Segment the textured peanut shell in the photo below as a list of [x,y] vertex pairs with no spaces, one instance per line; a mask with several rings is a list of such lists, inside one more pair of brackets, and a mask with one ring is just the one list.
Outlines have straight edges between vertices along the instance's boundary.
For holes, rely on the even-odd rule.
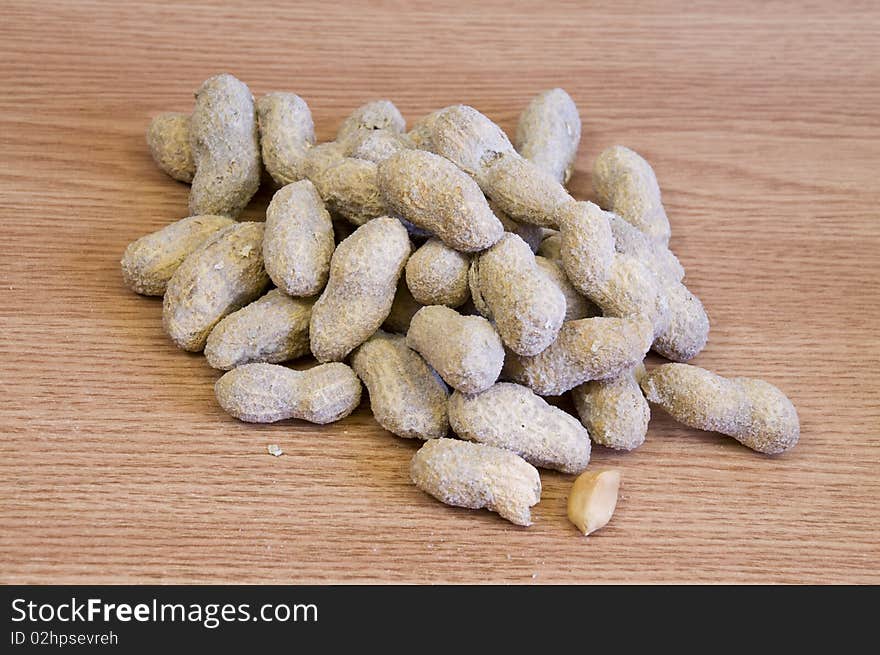
[[570,178],[581,136],[581,120],[576,106],[569,94],[559,87],[541,93],[531,100],[520,116],[516,130],[515,145],[519,154],[549,174],[562,184],[566,183]]
[[613,377],[642,361],[653,339],[652,325],[642,318],[618,318],[597,317],[565,322],[555,342],[537,356],[525,357],[509,352],[506,359],[502,377],[522,384],[543,396],[560,395],[585,382]]
[[405,120],[400,112],[390,100],[375,100],[362,105],[353,111],[343,122],[337,132],[336,141],[343,142],[358,131],[367,131],[387,129],[397,133],[403,133],[406,127]]
[[360,403],[361,383],[351,368],[344,364],[334,363],[319,365],[304,371],[296,371],[276,364],[252,363],[236,368],[224,374],[215,384],[215,395],[220,405],[227,413],[245,422],[260,423],[269,423],[291,418],[296,418],[319,424],[327,424],[348,416]]
[[189,201],[189,214],[217,214],[235,217],[243,210],[259,187],[261,172],[261,163],[257,121],[253,98],[247,86],[231,75],[222,74],[206,80],[195,95],[195,104],[191,119],[190,139],[196,171],[192,183]]
[[670,225],[662,203],[660,189],[654,172],[649,163],[634,151],[623,146],[618,145],[607,148],[595,160],[592,176],[593,186],[600,206],[615,213],[659,243],[667,244],[671,234]]
[[208,337],[204,352],[209,365],[218,369],[227,370],[252,362],[280,363],[309,354],[308,330],[313,300],[292,298],[275,288],[262,297],[223,318],[213,329]]
[[469,393],[474,393],[487,389],[497,380],[503,366],[505,354],[501,340],[492,325],[484,318],[477,316],[463,316],[454,310],[443,306],[434,305],[420,309],[413,318],[407,334],[407,345],[422,355],[425,359],[452,388]]
[[304,175],[303,162],[309,150],[316,142],[313,120],[309,107],[303,99],[294,93],[274,92],[261,97],[256,104],[260,136],[262,159],[267,171],[279,186],[284,186],[302,179]]
[[370,161],[378,163],[401,151],[414,148],[407,136],[388,129],[378,129],[376,130],[359,130],[347,138],[345,145],[347,156]]
[[428,152],[419,150],[404,150],[378,164],[378,183],[381,194],[389,210],[417,226],[434,234],[450,247],[465,252],[473,252],[486,249],[496,242],[504,232],[502,224],[492,212],[483,194],[477,184],[448,160]]
[[328,283],[313,309],[310,327],[311,351],[320,362],[341,361],[356,347],[373,335],[389,314],[399,278],[410,252],[410,241],[405,229],[398,220],[390,217],[381,217],[366,223],[338,246],[332,257]]
[[504,131],[488,118],[472,107],[464,105],[455,105],[444,109],[432,120],[432,151],[448,159],[473,178],[483,187],[488,167],[500,156],[506,152],[515,155],[515,151]]
[[565,298],[566,304],[565,321],[577,320],[601,315],[601,310],[591,301],[578,292],[568,279],[561,265],[556,261],[540,256],[536,256],[535,261],[544,274],[549,278],[562,293]]
[[437,238],[432,238],[416,250],[409,259],[406,265],[406,283],[414,299],[423,305],[443,305],[455,308],[466,302],[470,296],[468,277],[470,262],[469,257],[447,246]]
[[163,302],[163,324],[166,332],[179,347],[185,350],[197,352],[203,349],[209,333],[222,318],[260,296],[269,282],[262,260],[262,241],[265,225],[254,222],[243,222],[231,225],[218,231],[185,259],[169,280]]
[[476,509],[487,508],[516,525],[527,526],[531,525],[530,507],[540,502],[541,484],[538,472],[534,467],[512,452],[482,444],[444,438],[428,440],[413,457],[410,468],[411,478],[417,487],[444,503],[454,506]]
[[680,282],[669,282],[663,287],[668,305],[668,324],[657,336],[652,347],[654,351],[668,359],[679,362],[688,361],[701,352],[707,343],[710,326],[708,317],[701,301]]
[[306,173],[315,186],[331,212],[342,216],[355,225],[360,226],[375,218],[386,214],[385,204],[379,192],[377,173],[377,164],[371,161],[340,156],[339,151],[331,147],[314,154],[314,148],[305,165]]
[[276,192],[266,212],[265,233],[263,241],[263,257],[267,273],[277,287],[292,296],[314,296],[322,291],[327,282],[331,258],[335,248],[334,229],[330,215],[313,184],[307,179],[286,186]]
[[351,360],[352,367],[369,391],[371,411],[377,422],[385,429],[400,437],[426,439],[445,437],[448,431],[447,402],[449,392],[445,384],[420,356],[406,345],[404,336],[385,333],[380,330],[354,351]]
[[232,219],[222,216],[205,215],[188,217],[170,224],[129,244],[121,260],[121,266],[124,283],[135,292],[144,295],[160,296],[164,294],[169,280],[185,258],[217,231],[232,224]]
[[560,227],[559,258],[570,281],[583,294],[588,296],[607,280],[615,255],[615,247],[614,238],[606,214],[595,203],[585,202],[577,202],[566,205],[559,215]]
[[651,371],[642,381],[642,388],[648,400],[659,405],[678,421],[694,428],[721,433],[734,438],[753,450],[768,454],[778,454],[794,446],[799,439],[799,420],[793,404],[777,387],[764,381],[750,378],[725,378],[702,368],[686,364],[674,363],[660,366]]
[[405,279],[402,276],[398,283],[391,309],[382,326],[386,330],[391,332],[406,335],[413,317],[423,306],[414,299],[406,283]]
[[449,400],[449,418],[452,430],[462,438],[512,451],[536,467],[553,469],[568,473],[579,473],[588,466],[591,448],[589,432],[572,416],[549,404],[526,387],[511,383],[498,383],[481,393],[465,394],[455,391]]
[[174,112],[167,112],[158,115],[152,119],[146,135],[146,140],[153,159],[160,169],[172,178],[185,183],[191,183],[195,173],[195,167],[192,150],[190,143],[190,123],[191,119],[189,114]]
[[557,229],[559,220],[557,214],[563,206],[572,202],[572,198],[561,184],[551,175],[514,152],[501,154],[487,166],[481,187],[487,196],[502,209],[513,220],[543,227]]
[[529,247],[520,237],[506,232],[498,243],[474,259],[470,274],[471,290],[475,305],[482,314],[495,322],[496,328],[506,346],[520,355],[535,355],[543,350],[554,341],[565,317],[566,307],[565,297],[556,285],[539,268]]
[[612,378],[587,382],[572,389],[572,399],[582,423],[587,429],[593,442],[612,449],[630,451],[641,445],[645,439],[650,418],[650,409],[638,383],[636,370],[631,368],[626,370]]

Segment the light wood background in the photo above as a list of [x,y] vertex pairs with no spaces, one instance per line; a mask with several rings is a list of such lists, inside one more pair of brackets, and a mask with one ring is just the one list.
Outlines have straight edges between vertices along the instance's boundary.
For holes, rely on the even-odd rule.
[[[427,2],[190,4],[178,7],[162,2],[5,2],[0,10],[0,200],[4,216],[0,249],[0,582],[196,582],[880,582],[880,336],[880,10],[876,2],[666,3]],[[544,493],[531,529],[516,528],[492,514],[444,507],[409,484],[407,463],[418,445],[392,436],[376,426],[366,406],[339,424],[321,428],[294,421],[264,427],[238,423],[218,409],[211,388],[218,375],[200,357],[179,352],[161,332],[160,300],[139,297],[123,288],[118,263],[126,243],[185,215],[188,188],[165,177],[151,161],[143,136],[151,116],[163,110],[190,110],[193,89],[220,70],[234,72],[257,93],[293,89],[310,103],[321,139],[330,138],[342,117],[365,100],[391,97],[410,120],[453,101],[474,104],[510,131],[521,108],[535,92],[561,84],[583,112],[584,136],[571,191],[579,198],[591,198],[590,168],[597,151],[618,142],[644,153],[658,173],[674,232],[672,243],[713,320],[709,347],[694,362],[724,374],[763,377],[787,391],[801,413],[802,441],[790,454],[766,458],[720,436],[683,429],[656,409],[646,445],[630,455],[595,448],[592,466],[623,469],[622,496],[611,525],[588,539],[579,536],[564,516],[570,477],[543,472]],[[261,218],[271,192],[264,192],[246,215]],[[279,443],[287,453],[278,459],[265,453],[267,444]]]

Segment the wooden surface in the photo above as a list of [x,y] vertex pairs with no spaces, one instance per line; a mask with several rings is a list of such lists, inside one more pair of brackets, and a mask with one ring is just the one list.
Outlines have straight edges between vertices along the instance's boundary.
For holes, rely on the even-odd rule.
[[[875,3],[651,3],[647,9],[619,1],[595,6],[536,3],[303,3],[173,7],[165,3],[4,1],[0,31],[0,200],[5,218],[0,253],[0,432],[0,582],[514,582],[880,582],[880,336],[880,10]],[[541,472],[545,490],[531,529],[519,529],[491,514],[444,507],[408,483],[408,462],[418,445],[378,429],[365,406],[339,424],[321,428],[294,421],[263,427],[238,423],[218,409],[211,388],[218,375],[199,357],[178,352],[161,330],[161,300],[138,297],[123,287],[118,262],[126,243],[186,214],[188,188],[165,177],[152,163],[143,136],[151,116],[163,110],[189,110],[198,83],[220,70],[234,72],[257,93],[292,89],[309,101],[321,139],[330,138],[342,117],[364,100],[391,97],[410,120],[453,101],[474,104],[510,131],[523,105],[538,91],[561,84],[583,112],[584,137],[571,189],[578,198],[591,198],[590,168],[597,151],[619,142],[641,151],[655,165],[673,228],[672,244],[713,321],[709,347],[694,362],[725,374],[763,377],[787,391],[801,413],[802,442],[783,457],[761,457],[729,439],[682,428],[655,409],[647,443],[631,455],[595,448],[592,467],[615,466],[623,470],[622,496],[611,525],[586,540],[564,518],[569,476]],[[262,193],[246,215],[261,218],[271,192]],[[287,452],[277,459],[265,451],[274,442]]]

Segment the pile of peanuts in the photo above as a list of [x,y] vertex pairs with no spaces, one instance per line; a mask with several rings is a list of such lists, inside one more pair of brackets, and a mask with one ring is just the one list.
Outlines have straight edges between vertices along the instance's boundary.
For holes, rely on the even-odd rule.
[[[614,511],[620,479],[619,470],[587,471],[592,443],[628,452],[645,442],[652,401],[685,425],[728,435],[760,453],[780,453],[796,445],[799,435],[798,413],[777,387],[755,378],[727,378],[688,364],[708,343],[709,320],[701,302],[683,283],[684,269],[668,247],[670,228],[654,171],[644,158],[624,146],[612,146],[597,156],[592,176],[597,204],[575,200],[566,190],[580,140],[581,122],[575,103],[562,88],[541,93],[521,112],[514,142],[493,122],[471,106],[457,105],[434,111],[406,131],[404,118],[389,100],[370,102],[346,117],[333,141],[318,145],[307,102],[293,93],[272,92],[255,101],[247,86],[228,73],[208,78],[196,92],[192,114],[162,113],[150,125],[146,139],[156,163],[172,178],[191,184],[188,216],[130,244],[121,262],[125,284],[141,295],[163,295],[163,326],[172,341],[185,351],[204,352],[209,366],[226,371],[214,385],[222,409],[242,421],[264,423],[294,418],[324,425],[344,418],[360,404],[363,382],[375,420],[395,436],[425,440],[411,462],[411,478],[418,487],[449,505],[492,510],[516,525],[531,525],[531,510],[542,494],[537,466],[578,475],[569,496],[568,517],[586,535],[606,524]],[[235,221],[260,186],[263,166],[277,186],[263,222]],[[570,393],[578,418],[542,398]],[[310,354],[319,362],[303,371],[279,365]],[[642,364],[649,349],[674,362],[647,369]]]

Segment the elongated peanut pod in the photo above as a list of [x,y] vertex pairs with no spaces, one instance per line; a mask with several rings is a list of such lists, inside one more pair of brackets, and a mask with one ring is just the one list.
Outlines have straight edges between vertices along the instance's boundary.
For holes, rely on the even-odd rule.
[[526,387],[511,383],[497,383],[481,393],[471,394],[453,393],[449,402],[449,419],[453,430],[462,438],[506,449],[516,453],[536,467],[555,469],[567,473],[579,473],[588,465],[590,457],[590,437],[587,430],[572,416],[549,404]]
[[277,287],[292,296],[314,296],[322,291],[328,279],[331,258],[335,248],[333,224],[330,215],[313,184],[307,179],[287,185],[276,192],[267,210],[263,246],[263,256],[267,273]]
[[291,418],[296,418],[319,424],[334,422],[349,415],[359,404],[361,395],[361,383],[350,367],[340,363],[323,364],[305,371],[296,371],[279,365],[262,363],[251,363],[234,369],[223,375],[215,384],[215,394],[220,405],[227,413],[245,422],[268,423]]
[[232,224],[232,219],[222,216],[205,215],[188,217],[170,224],[129,244],[121,260],[121,266],[124,283],[135,292],[143,295],[160,296],[164,294],[169,280],[185,258],[219,230]]
[[309,354],[308,327],[314,300],[291,298],[276,288],[262,297],[225,317],[213,328],[207,340],[204,353],[209,364],[214,368],[227,370],[252,362],[280,363]]
[[426,439],[445,437],[448,431],[447,403],[448,389],[440,378],[417,353],[408,347],[404,336],[385,333],[380,330],[354,351],[351,359],[352,367],[368,389],[372,414],[382,427],[400,437]]
[[388,213],[378,188],[377,165],[371,161],[346,157],[340,157],[338,151],[328,149],[317,154],[310,154],[305,166],[309,178],[315,186],[331,211],[342,216],[355,225],[360,226],[373,219]]
[[585,202],[576,202],[566,206],[559,216],[560,225],[559,258],[570,281],[583,294],[588,296],[607,280],[615,255],[615,242],[608,220],[604,212],[595,203]]
[[610,378],[642,361],[653,339],[652,324],[642,317],[624,318],[595,317],[564,323],[558,337],[551,346],[539,354],[531,357],[524,357],[509,351],[501,377],[523,384],[542,396],[560,395],[586,381]]
[[677,420],[693,428],[721,433],[734,438],[753,450],[769,454],[778,454],[793,447],[799,439],[799,420],[793,404],[777,387],[764,381],[750,378],[725,378],[701,368],[685,364],[674,363],[660,366],[650,372],[641,384],[648,400],[661,406]]
[[463,316],[454,310],[443,306],[429,306],[419,310],[412,319],[407,335],[407,344],[422,355],[449,385],[456,389],[470,393],[474,393],[488,388],[497,380],[502,368],[505,355],[501,340],[492,325],[484,318],[476,316]]
[[455,308],[466,302],[470,296],[468,281],[468,274],[470,266],[470,257],[451,248],[438,239],[432,238],[415,251],[406,263],[406,283],[416,301],[424,305],[443,305]]
[[663,289],[668,302],[668,324],[658,334],[652,347],[654,351],[670,360],[681,362],[690,360],[702,351],[708,340],[710,326],[707,314],[700,300],[680,282],[669,282]]
[[372,336],[390,313],[397,284],[411,248],[406,230],[396,218],[382,217],[366,223],[338,246],[332,257],[328,284],[313,308],[310,327],[311,350],[319,361],[341,361],[349,352]]
[[656,241],[665,245],[669,240],[671,232],[669,222],[661,198],[660,189],[654,172],[648,162],[633,150],[619,145],[606,148],[596,159],[592,173],[593,184],[600,206],[617,214]]
[[477,184],[448,160],[428,152],[419,150],[404,150],[381,162],[378,167],[378,183],[383,199],[390,210],[417,226],[434,234],[450,247],[465,252],[484,250],[498,241],[504,231],[502,224],[492,212]]
[[148,129],[146,139],[153,159],[159,168],[172,178],[185,183],[191,183],[195,173],[195,167],[192,150],[190,143],[190,126],[191,118],[189,114],[174,112],[165,112],[153,118]]
[[431,121],[431,135],[432,151],[448,159],[473,178],[485,190],[486,173],[493,162],[504,153],[516,154],[513,146],[502,129],[481,113],[472,107],[464,105],[453,105],[442,110]]
[[630,451],[641,445],[645,441],[650,415],[650,409],[637,380],[636,369],[641,368],[644,375],[644,367],[640,364],[635,368],[627,369],[615,377],[606,379],[587,382],[572,389],[572,398],[581,421],[588,431],[593,442],[613,449]]
[[163,300],[163,325],[166,332],[179,347],[185,350],[198,352],[203,349],[209,333],[222,318],[260,296],[270,281],[264,269],[261,251],[264,224],[254,222],[242,222],[230,225],[214,234],[184,260],[169,280]]
[[581,136],[581,120],[576,106],[569,94],[559,87],[541,93],[531,100],[519,117],[515,141],[516,148],[519,154],[552,176],[560,183],[566,183],[570,178]]
[[541,482],[536,469],[514,453],[488,445],[444,438],[428,440],[413,457],[410,468],[411,478],[417,487],[448,505],[476,509],[485,508],[498,514],[516,525],[527,526],[532,525],[530,507],[540,502]]
[[306,102],[296,94],[284,92],[273,92],[261,97],[256,104],[260,136],[262,159],[267,171],[280,187],[300,180],[305,176],[303,164],[308,151],[316,142],[312,115]]
[[196,172],[192,184],[189,201],[190,214],[217,214],[235,217],[243,210],[259,187],[261,171],[261,162],[256,114],[252,94],[245,84],[227,73],[208,79],[197,92],[191,123],[190,138]]
[[495,322],[496,328],[506,346],[516,353],[526,356],[538,354],[554,341],[564,320],[566,309],[565,297],[557,286],[539,268],[529,247],[520,237],[506,232],[498,243],[474,259],[470,274],[471,290],[475,305],[482,314]]

